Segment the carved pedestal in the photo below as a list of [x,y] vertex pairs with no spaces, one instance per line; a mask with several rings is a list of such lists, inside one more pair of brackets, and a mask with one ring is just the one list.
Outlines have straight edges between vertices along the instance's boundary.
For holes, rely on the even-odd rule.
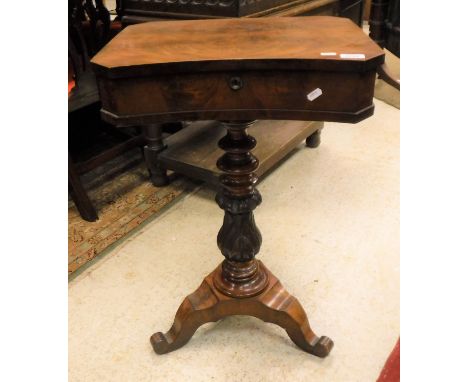
[[328,355],[333,346],[332,340],[327,337],[318,337],[310,328],[306,314],[297,299],[288,293],[274,275],[254,256],[259,252],[262,240],[261,234],[255,223],[253,211],[261,202],[261,197],[255,186],[258,179],[255,173],[259,161],[250,153],[256,144],[256,140],[245,131],[254,121],[224,122],[228,134],[219,141],[219,145],[226,153],[217,161],[217,166],[224,174],[219,178],[223,188],[216,196],[217,203],[225,212],[224,221],[217,238],[218,246],[226,259],[213,272],[206,277],[200,287],[185,299],[177,312],[172,328],[165,334],[158,332],[151,337],[151,343],[156,353],[163,354],[176,349],[186,344],[200,325],[215,321],[230,315],[250,315],[278,325],[284,328],[294,343],[302,349],[319,357],[324,357]]

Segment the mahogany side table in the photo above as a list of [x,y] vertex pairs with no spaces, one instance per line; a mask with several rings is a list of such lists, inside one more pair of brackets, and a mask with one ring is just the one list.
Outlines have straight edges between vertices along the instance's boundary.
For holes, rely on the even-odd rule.
[[129,26],[100,51],[92,60],[97,76],[102,103],[102,118],[118,125],[143,125],[184,120],[222,120],[227,132],[219,142],[219,147],[225,152],[216,163],[222,174],[220,178],[221,189],[216,196],[217,203],[225,212],[223,224],[217,236],[218,247],[226,259],[205,278],[197,290],[185,298],[176,314],[173,326],[166,334],[159,332],[152,335],[151,343],[156,353],[162,355],[186,344],[200,325],[231,315],[250,315],[283,327],[294,343],[305,351],[320,357],[327,357],[334,344],[327,336],[318,337],[311,329],[305,312],[297,299],[287,292],[276,277],[255,257],[260,249],[262,237],[255,223],[253,211],[261,202],[261,196],[256,189],[258,160],[251,152],[257,141],[246,132],[256,119],[311,120],[355,123],[373,115],[373,94],[377,67],[384,62],[384,52],[350,20],[331,17],[297,17],[288,18],[235,19],[155,22]]

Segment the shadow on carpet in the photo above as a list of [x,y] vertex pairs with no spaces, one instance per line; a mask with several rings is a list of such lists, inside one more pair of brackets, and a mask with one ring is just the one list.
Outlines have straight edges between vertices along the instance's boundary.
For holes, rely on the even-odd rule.
[[155,215],[185,192],[189,192],[196,188],[195,183],[181,176],[171,175],[171,182],[168,186],[159,188],[152,185],[148,177],[148,173],[140,152],[137,150],[120,156],[82,177],[83,184],[99,215],[99,219],[95,222],[88,222],[82,219],[72,201],[69,199],[68,218],[68,272],[70,276],[114,243]]

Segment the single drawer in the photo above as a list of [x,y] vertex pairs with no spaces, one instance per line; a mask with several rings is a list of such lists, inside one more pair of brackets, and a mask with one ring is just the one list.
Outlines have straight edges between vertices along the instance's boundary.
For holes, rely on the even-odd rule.
[[160,115],[161,122],[182,120],[213,119],[272,119],[313,120],[324,120],[342,122],[356,122],[369,116],[373,107],[372,99],[375,80],[375,71],[359,72],[288,71],[267,70],[257,71],[212,72],[192,74],[164,75],[136,78],[99,79],[104,118],[118,120],[122,123],[146,122],[151,116]]

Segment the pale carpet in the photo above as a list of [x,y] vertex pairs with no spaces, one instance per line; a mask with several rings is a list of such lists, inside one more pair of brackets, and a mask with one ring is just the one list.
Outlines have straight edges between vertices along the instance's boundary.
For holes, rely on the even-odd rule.
[[216,245],[216,235],[222,221],[222,212],[213,201],[214,191],[205,187],[175,202],[166,212],[132,234],[123,242],[69,283],[69,381],[76,381],[236,381],[279,381],[364,382],[376,380],[399,335],[399,110],[376,99],[376,115],[356,125],[326,123],[319,149],[308,149],[302,145],[259,185],[264,201],[256,211],[257,222],[263,235],[263,245],[259,256],[282,281],[285,287],[300,300],[317,334],[330,336],[336,344],[328,359],[319,359],[298,349],[281,328],[249,317],[233,317],[202,327],[185,347],[164,356],[154,354],[148,339],[154,331],[169,329],[179,304],[222,259]]

